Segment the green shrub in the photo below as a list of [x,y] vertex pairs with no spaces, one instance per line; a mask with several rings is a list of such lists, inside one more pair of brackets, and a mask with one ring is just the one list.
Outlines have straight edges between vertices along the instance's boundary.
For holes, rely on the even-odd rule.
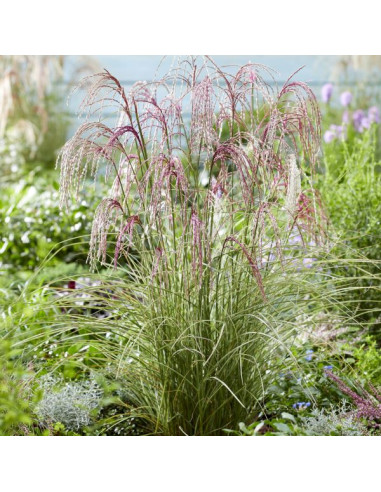
[[381,387],[381,353],[379,348],[378,348],[376,340],[368,336],[361,342],[359,347],[356,347],[353,351],[353,356],[356,360],[356,368],[362,379],[372,383],[377,387]]
[[60,261],[67,263],[76,262],[85,265],[88,251],[87,244],[91,228],[91,220],[90,207],[95,197],[95,193],[87,195],[87,201],[83,200],[72,204],[69,210],[64,214],[58,207],[58,192],[53,188],[58,186],[51,176],[42,175],[35,170],[16,184],[9,184],[1,189],[0,206],[0,268],[7,276],[11,273],[20,276],[21,272],[35,271],[53,248],[57,252],[49,265],[56,264]]

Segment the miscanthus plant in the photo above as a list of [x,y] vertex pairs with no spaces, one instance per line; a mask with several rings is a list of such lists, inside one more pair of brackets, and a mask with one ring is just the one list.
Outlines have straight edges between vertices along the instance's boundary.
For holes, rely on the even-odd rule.
[[[88,118],[63,148],[58,159],[61,175],[61,207],[67,207],[73,194],[77,198],[88,178],[103,179],[110,183],[109,193],[99,204],[94,214],[88,260],[94,270],[99,264],[122,269],[126,275],[113,284],[109,279],[103,283],[104,296],[92,293],[108,305],[109,318],[87,318],[63,309],[66,319],[61,325],[68,338],[86,335],[99,360],[111,367],[126,386],[128,415],[138,416],[144,422],[148,433],[172,435],[212,435],[237,425],[260,406],[264,391],[272,377],[268,367],[279,347],[287,348],[296,333],[298,315],[327,307],[331,299],[319,294],[325,275],[322,267],[320,281],[316,280],[316,261],[308,251],[324,244],[324,217],[313,184],[314,167],[318,154],[320,138],[320,116],[314,95],[308,86],[291,78],[279,89],[265,82],[274,75],[269,69],[253,63],[235,70],[224,71],[208,57],[182,59],[166,76],[151,83],[138,82],[127,92],[107,70],[92,77],[92,84],[82,104]],[[112,111],[118,116],[116,126],[109,126],[102,118],[102,113]],[[70,304],[69,295],[59,299]]]

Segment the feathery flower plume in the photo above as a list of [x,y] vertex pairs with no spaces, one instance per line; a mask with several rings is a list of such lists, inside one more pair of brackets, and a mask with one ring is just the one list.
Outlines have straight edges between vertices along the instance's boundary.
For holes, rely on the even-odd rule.
[[96,209],[92,227],[88,260],[92,269],[96,267],[96,262],[100,260],[102,264],[106,264],[107,246],[107,241],[110,228],[112,224],[116,224],[118,217],[125,215],[123,209],[119,202],[111,198],[107,198],[102,200]]
[[124,225],[121,229],[118,236],[115,249],[114,260],[114,268],[117,269],[117,263],[120,253],[122,247],[122,243],[125,235],[129,236],[128,237],[128,247],[130,247],[132,243],[133,229],[135,224],[141,225],[141,221],[137,215],[132,215],[134,216],[129,217]]
[[124,152],[124,146],[121,145],[119,141],[119,137],[128,133],[132,134],[133,136],[136,140],[139,145],[141,149],[142,145],[139,135],[135,129],[130,125],[127,125],[122,127],[117,128],[114,130],[112,135],[107,143],[105,147],[105,152],[109,148],[113,148],[115,145],[115,143],[120,144],[116,147],[123,152]]
[[[264,75],[272,77],[271,71],[259,65],[248,64],[233,73],[224,72],[209,56],[200,63],[195,56],[182,61],[161,79],[149,83],[139,82],[127,93],[116,78],[106,71],[86,79],[84,83],[93,82],[80,108],[87,116],[87,120],[61,150],[56,163],[61,168],[60,187],[60,206],[66,207],[73,189],[76,197],[88,176],[97,179],[100,165],[106,168],[102,174],[107,181],[110,175],[113,179],[109,197],[101,202],[95,214],[90,244],[89,260],[93,268],[97,260],[106,261],[107,237],[112,227],[118,227],[114,264],[119,256],[124,236],[131,234],[135,221],[130,217],[142,217],[146,233],[151,236],[147,242],[152,248],[159,246],[167,253],[191,244],[192,272],[198,272],[201,282],[203,262],[212,261],[214,251],[221,247],[218,239],[230,229],[236,211],[250,214],[252,237],[259,249],[266,243],[266,228],[271,227],[279,258],[282,254],[277,209],[286,203],[287,214],[305,226],[303,231],[309,234],[315,231],[320,212],[317,200],[307,198],[307,190],[302,190],[297,159],[302,149],[304,161],[312,173],[320,139],[320,117],[315,96],[306,84],[289,79],[277,95],[265,81]],[[105,107],[119,113],[117,126],[110,127],[100,121],[90,121],[95,117],[99,120]],[[208,170],[209,186],[199,185],[200,168]],[[212,209],[216,215],[211,222],[207,215]],[[216,205],[223,195],[226,199],[222,207]]]
[[[170,209],[172,198],[176,203],[180,192],[185,201],[188,197],[189,184],[182,165],[177,156],[169,157],[161,153],[157,156],[152,158],[149,169],[144,177],[145,187],[150,186],[150,211],[154,219],[159,209],[159,204],[164,202]],[[171,185],[174,178],[175,184],[174,189]],[[174,190],[174,196],[171,195]]]
[[221,181],[219,181],[213,176],[211,180],[211,191],[213,195],[214,195],[217,200],[221,199],[224,194],[226,195],[228,194]]
[[219,144],[212,158],[212,165],[215,161],[220,160],[226,163],[227,161],[231,160],[240,175],[240,184],[242,191],[242,195],[244,199],[246,206],[249,207],[253,205],[255,187],[257,183],[256,170],[255,166],[248,156],[244,149],[238,146],[232,140]]
[[298,200],[302,190],[301,187],[301,182],[300,171],[296,161],[296,157],[293,153],[288,160],[288,183],[286,199],[286,208],[292,219],[294,216],[295,212],[297,209]]
[[134,184],[141,199],[144,198],[137,179],[138,165],[138,156],[135,154],[128,154],[120,159],[110,194],[112,198],[118,201],[125,200],[130,194],[131,188]]
[[194,153],[199,151],[200,143],[206,150],[210,150],[216,141],[216,137],[213,125],[214,118],[213,91],[213,84],[209,77],[207,76],[193,87],[192,94],[192,106],[191,129],[191,148]]
[[[288,79],[284,85],[278,95],[278,104],[281,108],[281,123],[278,128],[282,133],[283,137],[281,140],[282,145],[287,145],[284,136],[290,136],[292,143],[293,153],[298,154],[299,150],[298,138],[304,153],[309,158],[312,169],[317,158],[320,146],[321,132],[321,113],[315,95],[306,83],[293,81],[291,79],[299,70]],[[295,104],[290,103],[295,98]]]
[[193,210],[191,215],[192,237],[192,270],[195,277],[198,275],[200,285],[202,281],[202,273],[203,269],[202,267],[203,263],[202,244],[202,238],[203,224],[197,215]]
[[56,167],[60,165],[60,208],[67,208],[71,192],[74,187],[75,193],[75,197],[78,198],[80,188],[86,178],[89,166],[91,170],[91,177],[96,179],[100,162],[103,160],[108,160],[108,155],[103,146],[99,143],[102,139],[112,137],[113,133],[111,129],[99,122],[89,122],[84,124],[78,129],[74,135],[64,146],[61,150],[58,155]]
[[154,265],[152,270],[151,279],[153,280],[156,276],[158,272],[159,264],[163,256],[163,252],[162,248],[158,247],[155,250],[155,260]]

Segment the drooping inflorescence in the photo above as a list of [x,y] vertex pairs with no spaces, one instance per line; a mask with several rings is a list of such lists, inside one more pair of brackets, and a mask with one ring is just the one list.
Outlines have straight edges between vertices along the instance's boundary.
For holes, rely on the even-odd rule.
[[[169,268],[169,262],[157,261],[160,257],[179,259],[179,255],[190,260],[181,264],[191,266],[194,283],[201,286],[203,273],[221,252],[227,242],[232,241],[240,246],[257,281],[260,292],[265,297],[261,281],[260,260],[255,259],[254,250],[258,252],[270,242],[282,257],[281,235],[286,223],[290,229],[300,224],[302,231],[319,239],[319,203],[312,198],[309,178],[313,173],[320,137],[320,115],[314,95],[307,85],[289,79],[279,91],[264,79],[272,75],[271,71],[260,65],[248,64],[234,72],[220,68],[209,58],[190,57],[183,60],[162,79],[134,84],[129,92],[107,71],[96,75],[80,109],[87,114],[87,119],[61,151],[57,162],[61,169],[61,206],[66,206],[73,190],[77,194],[88,177],[95,179],[102,174],[106,180],[113,176],[109,194],[100,204],[95,214],[90,244],[89,261],[94,268],[97,261],[107,262],[108,236],[112,231],[117,239],[113,257],[115,267],[124,245],[129,247],[134,240],[138,241],[137,249],[151,250],[152,278],[161,278],[157,273],[161,266]],[[101,115],[106,107],[118,116],[114,127],[102,121]],[[235,229],[234,221],[244,214],[245,236],[241,237]],[[138,234],[132,234],[135,224],[140,225]],[[308,169],[308,176],[304,174],[303,167]]]
[[370,385],[370,392],[366,391],[365,389],[360,387],[359,393],[355,392],[336,375],[330,370],[326,370],[326,374],[337,386],[342,392],[351,398],[356,407],[356,417],[359,419],[365,419],[369,422],[371,426],[377,427],[381,427],[381,394],[374,386]]

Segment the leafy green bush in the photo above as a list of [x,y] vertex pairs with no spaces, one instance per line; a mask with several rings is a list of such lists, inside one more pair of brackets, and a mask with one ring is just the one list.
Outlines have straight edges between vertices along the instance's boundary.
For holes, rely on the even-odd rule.
[[353,355],[356,360],[356,367],[362,378],[366,381],[371,382],[376,386],[381,387],[381,353],[374,338],[367,336],[358,347],[353,350]]
[[87,195],[87,201],[83,200],[72,204],[65,214],[59,209],[58,200],[57,184],[53,177],[38,174],[36,169],[16,184],[11,184],[1,189],[0,206],[0,269],[6,272],[20,275],[20,273],[35,270],[53,249],[57,252],[49,265],[56,264],[60,261],[67,263],[74,262],[85,264],[88,250],[87,245],[91,227],[91,205],[95,198],[95,193]]

